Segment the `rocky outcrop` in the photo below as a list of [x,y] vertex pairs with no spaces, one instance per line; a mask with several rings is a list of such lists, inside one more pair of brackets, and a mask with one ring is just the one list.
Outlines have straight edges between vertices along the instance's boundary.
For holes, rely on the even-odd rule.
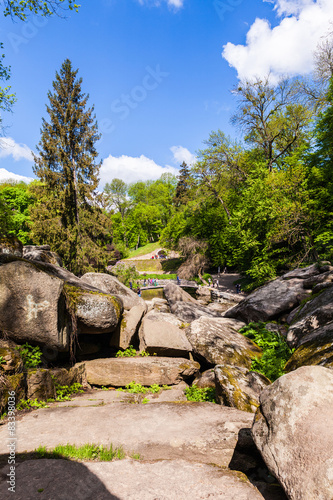
[[153,384],[164,385],[174,385],[194,375],[199,371],[200,367],[199,363],[181,358],[168,358],[153,356],[155,357],[110,358],[90,360],[84,362],[86,370],[88,383],[92,385],[123,387],[134,381],[148,387]]
[[139,305],[145,308],[145,311],[147,307],[144,300],[131,290],[120,282],[117,278],[108,274],[100,273],[85,273],[79,281],[83,284],[89,285],[94,287],[105,293],[110,294],[117,296],[120,296],[125,310],[129,310],[133,307]]
[[28,260],[30,260],[48,263],[59,266],[62,266],[62,260],[60,256],[56,252],[52,252],[49,245],[36,246],[32,245],[28,245],[23,247],[23,257]]
[[259,396],[262,390],[271,383],[266,377],[256,372],[250,371],[246,368],[237,366],[225,365],[217,365],[215,371],[216,396],[219,403],[223,405],[236,408],[243,411],[254,412],[256,411],[259,405]]
[[123,309],[123,305],[120,298],[104,293],[86,292],[76,289],[76,296],[75,311],[78,322],[78,332],[81,334],[94,334],[109,333],[115,331],[122,315]]
[[185,331],[188,339],[193,348],[193,352],[201,358],[202,357],[209,363],[213,365],[235,365],[250,368],[251,364],[251,358],[257,356],[261,356],[261,349],[250,340],[237,332],[245,324],[236,320],[224,318],[208,318],[202,317],[192,323]]
[[287,275],[283,277],[279,278],[256,290],[236,306],[225,312],[225,317],[234,318],[241,320],[247,323],[250,322],[267,321],[276,319],[289,312],[300,304],[301,301],[309,295],[310,291],[303,288],[303,280],[299,278],[284,279]]
[[215,376],[214,369],[209,369],[198,375],[194,380],[192,384],[193,385],[197,386],[199,388],[214,388],[215,390]]
[[333,441],[333,422],[332,417],[333,395],[333,375],[331,371],[322,367],[307,366],[299,369],[280,378],[262,392],[260,396],[260,409],[256,416],[252,431],[253,438],[265,461],[270,470],[282,485],[289,499],[293,500],[306,499],[320,499],[324,500],[333,498],[333,483],[332,479],[333,463],[332,457]]
[[0,339],[0,357],[2,360],[0,368],[5,372],[5,374],[19,373],[23,371],[23,362],[21,357],[17,349],[17,345],[13,342],[6,340]]
[[192,351],[192,347],[187,338],[184,329],[185,325],[171,314],[165,313],[157,313],[153,311],[145,316],[142,322],[139,333],[140,343],[140,351],[145,351],[151,354],[157,354],[158,356],[185,357]]

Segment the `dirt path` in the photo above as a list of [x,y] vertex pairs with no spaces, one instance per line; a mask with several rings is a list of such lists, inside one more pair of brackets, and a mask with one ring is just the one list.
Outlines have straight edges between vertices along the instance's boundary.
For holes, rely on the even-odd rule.
[[[219,290],[225,292],[235,294],[236,290],[234,282],[240,279],[241,275],[237,273],[226,273],[224,274],[220,274],[219,278],[219,280],[217,275],[212,275],[214,281],[218,279],[219,285]],[[247,295],[243,292],[241,292],[242,297]]]

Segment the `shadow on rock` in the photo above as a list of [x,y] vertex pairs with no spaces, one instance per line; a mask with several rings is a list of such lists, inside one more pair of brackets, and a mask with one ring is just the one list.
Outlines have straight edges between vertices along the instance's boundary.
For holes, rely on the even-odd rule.
[[[36,459],[36,454],[31,453],[27,454],[20,454],[16,456],[15,473],[9,476],[11,466],[7,463],[8,455],[0,455],[0,496],[1,500],[7,500],[15,498],[15,500],[35,500],[40,496],[45,500],[67,500],[71,499],[90,500],[120,500],[118,496],[113,495],[96,475],[92,473],[85,464],[65,459],[58,459],[50,458]],[[13,484],[15,486],[14,490],[8,490]]]
[[271,475],[254,442],[251,433],[251,429],[247,428],[244,428],[239,430],[237,443],[231,460],[228,467],[232,470],[243,472],[254,486],[258,489],[265,500],[288,500],[282,487],[275,477]]

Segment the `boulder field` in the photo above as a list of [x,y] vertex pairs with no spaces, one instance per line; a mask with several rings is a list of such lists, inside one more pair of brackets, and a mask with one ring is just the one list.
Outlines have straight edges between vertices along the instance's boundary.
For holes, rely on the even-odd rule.
[[[61,259],[47,247],[24,247],[14,243],[0,248],[0,412],[6,412],[9,392],[14,391],[16,400],[54,398],[57,387],[80,383],[88,391],[69,402],[57,403],[21,416],[17,414],[17,453],[27,452],[24,462],[17,464],[17,499],[36,499],[41,488],[46,499],[58,500],[81,488],[90,491],[88,498],[114,499],[176,499],[198,498],[292,500],[333,499],[333,429],[332,425],[333,377],[333,267],[327,262],[291,271],[253,292],[227,311],[200,303],[175,284],[169,283],[164,290],[166,299],[154,299],[148,304],[110,274],[89,272],[80,278],[61,267]],[[251,369],[252,359],[262,355],[261,348],[238,332],[246,323],[259,321],[267,324],[265,328],[282,332],[290,346],[295,349],[285,368],[286,374],[273,382]],[[33,452],[39,445],[50,449],[59,444],[88,444],[123,446],[127,459],[111,463],[56,460],[34,460]],[[27,368],[17,347],[27,342],[42,349],[44,366],[35,369]],[[216,404],[187,402],[184,391],[189,386],[216,390]],[[116,391],[132,382],[148,387],[157,384],[165,387],[158,394],[148,393],[144,396]],[[7,420],[3,419],[0,428],[0,463],[6,456]],[[0,498],[11,498],[6,482],[7,464],[0,474]],[[131,346],[132,357],[114,357],[117,351],[123,352]],[[78,362],[70,368],[70,361],[75,355]],[[140,461],[133,459],[132,454],[140,454]]]

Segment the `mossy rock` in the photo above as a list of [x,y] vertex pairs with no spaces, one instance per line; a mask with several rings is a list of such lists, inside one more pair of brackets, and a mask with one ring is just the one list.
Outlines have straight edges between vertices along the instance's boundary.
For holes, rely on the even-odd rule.
[[23,253],[23,245],[19,239],[18,241],[18,238],[14,236],[2,235],[0,233],[0,254],[12,255],[20,257],[22,257]]
[[0,375],[0,414],[7,412],[7,406],[9,394],[10,392],[15,391],[15,395],[16,403],[25,397],[25,378],[23,373],[18,373],[13,375],[3,375],[5,374]]
[[0,358],[2,358],[4,362],[0,366],[0,372],[5,372],[6,374],[17,373],[22,372],[23,368],[23,362],[18,350],[15,348],[15,344],[10,341],[0,340]]
[[306,342],[295,350],[293,354],[285,366],[284,370],[287,372],[293,371],[302,366],[314,365],[318,365],[333,369],[333,342],[332,333],[328,333],[319,340]]
[[32,369],[27,372],[26,376],[27,390],[27,399],[36,399],[39,401],[46,401],[47,399],[56,398],[56,393],[55,384],[50,371],[46,369]]

